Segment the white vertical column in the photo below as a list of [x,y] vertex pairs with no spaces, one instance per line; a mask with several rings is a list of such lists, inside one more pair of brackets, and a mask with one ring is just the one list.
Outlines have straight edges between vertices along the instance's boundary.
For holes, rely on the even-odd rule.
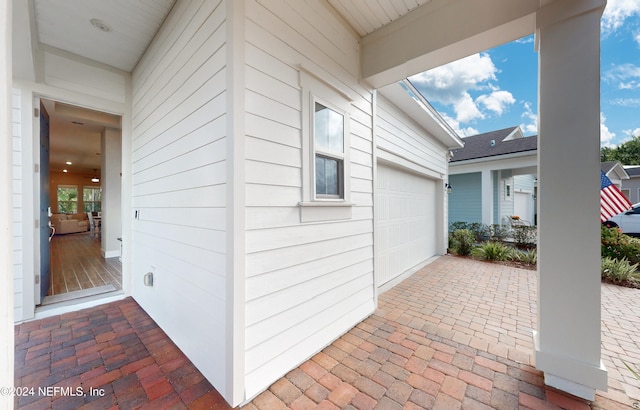
[[[0,386],[14,386],[14,356],[13,301],[13,246],[11,225],[13,220],[12,211],[12,197],[9,193],[12,186],[12,134],[11,123],[12,53],[12,17],[11,0],[0,0],[0,57],[5,63],[0,65],[0,125],[0,152],[2,156],[0,160],[0,186],[4,186],[4,193],[0,200],[0,341]],[[13,408],[13,395],[0,394],[0,409],[8,409]]]
[[[493,224],[493,195],[492,170],[483,170],[481,173],[482,208],[482,224]],[[499,223],[500,221],[495,222]]]
[[101,143],[102,155],[101,172],[102,204],[101,247],[102,256],[106,258],[111,258],[120,256],[120,242],[117,238],[122,237],[122,182],[121,178],[122,168],[122,142],[121,131],[113,128],[106,128],[103,133]]
[[592,400],[596,389],[607,390],[607,373],[600,360],[601,326],[600,297],[599,151],[600,45],[600,17],[606,1],[589,1],[579,2],[558,0],[539,10],[537,18],[539,49],[539,101],[538,196],[539,202],[538,235],[538,331],[535,336],[536,366],[545,373],[545,383],[580,397]]

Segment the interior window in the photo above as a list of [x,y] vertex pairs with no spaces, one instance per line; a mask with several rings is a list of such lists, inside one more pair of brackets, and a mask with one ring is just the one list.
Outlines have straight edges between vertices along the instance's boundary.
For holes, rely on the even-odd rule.
[[341,114],[315,101],[314,130],[315,166],[315,193],[317,198],[344,198],[344,116]]
[[57,189],[58,209],[58,213],[71,214],[77,213],[78,207],[77,208],[78,200],[78,190],[77,186],[63,185],[59,185]]
[[99,187],[89,186],[91,187],[83,187],[83,194],[84,212],[101,212],[101,188]]

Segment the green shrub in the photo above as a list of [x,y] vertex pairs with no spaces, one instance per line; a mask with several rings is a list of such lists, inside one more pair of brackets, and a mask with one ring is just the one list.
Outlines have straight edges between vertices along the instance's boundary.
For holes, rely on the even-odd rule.
[[473,250],[472,255],[486,260],[499,261],[512,260],[514,253],[514,249],[500,242],[488,241],[482,244],[474,249]]
[[512,234],[514,241],[517,246],[530,246],[535,244],[537,231],[536,227],[523,225],[513,226]]
[[450,227],[449,231],[451,232],[455,232],[457,230],[465,229],[469,229],[469,223],[462,221],[456,221],[450,223]]
[[533,249],[525,251],[518,250],[514,252],[514,260],[524,263],[533,265],[537,264],[537,253],[536,249]]
[[638,262],[632,265],[626,258],[618,259],[603,256],[601,264],[601,273],[602,277],[610,280],[616,283],[629,280],[638,267]]
[[475,244],[475,240],[474,235],[471,230],[465,229],[458,229],[453,232],[450,236],[449,241],[449,247],[451,251],[459,255],[466,256],[470,254]]
[[484,239],[485,231],[485,225],[481,223],[475,222],[476,223],[471,223],[468,225],[468,229],[472,232],[477,242],[481,241]]
[[509,229],[505,226],[498,224],[494,224],[490,225],[484,225],[484,234],[485,238],[487,238],[491,241],[502,241],[507,237],[509,233]]
[[624,258],[633,264],[640,263],[640,240],[623,234],[617,227],[612,228],[608,228],[602,225],[601,232],[601,254],[603,258],[607,257],[620,260]]

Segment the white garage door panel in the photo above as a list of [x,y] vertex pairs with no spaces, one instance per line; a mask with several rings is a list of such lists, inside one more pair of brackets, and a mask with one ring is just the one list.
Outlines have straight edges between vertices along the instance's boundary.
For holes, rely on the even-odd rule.
[[377,180],[377,230],[376,234],[377,264],[377,274],[376,278],[378,286],[383,285],[436,254],[436,182],[395,168],[379,165]]

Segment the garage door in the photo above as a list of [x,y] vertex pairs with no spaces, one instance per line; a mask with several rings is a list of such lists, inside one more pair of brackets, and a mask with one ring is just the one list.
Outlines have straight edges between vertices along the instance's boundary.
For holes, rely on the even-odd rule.
[[379,287],[396,278],[436,254],[436,181],[422,177],[385,165],[379,165],[377,179],[377,196],[376,200],[377,214],[376,249],[377,256],[376,269],[376,282]]

